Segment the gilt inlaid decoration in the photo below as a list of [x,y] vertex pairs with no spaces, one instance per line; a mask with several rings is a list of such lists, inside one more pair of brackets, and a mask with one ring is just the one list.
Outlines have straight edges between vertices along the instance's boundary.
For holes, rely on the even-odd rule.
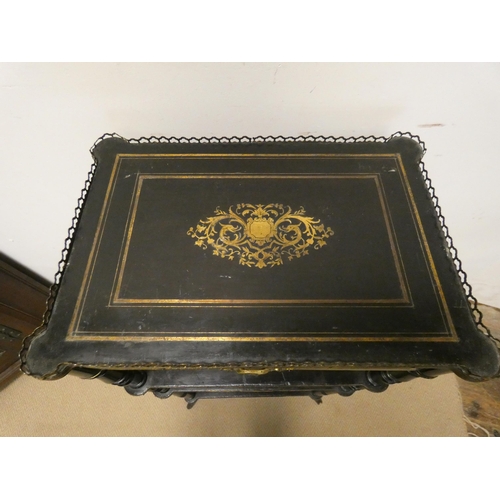
[[307,255],[310,249],[318,249],[327,244],[325,240],[334,234],[332,229],[324,226],[319,219],[305,215],[307,211],[302,207],[295,211],[289,206],[281,204],[254,205],[241,203],[225,211],[217,207],[214,216],[200,220],[196,228],[192,227],[186,233],[196,240],[194,244],[206,250],[211,246],[213,255],[232,260],[238,259],[239,264],[251,267],[264,268],[283,264],[284,260],[291,260]]

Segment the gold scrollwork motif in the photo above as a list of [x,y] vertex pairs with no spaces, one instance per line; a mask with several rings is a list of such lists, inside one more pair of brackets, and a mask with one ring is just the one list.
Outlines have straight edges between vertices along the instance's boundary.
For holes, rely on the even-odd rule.
[[290,206],[279,204],[258,205],[246,204],[238,204],[234,210],[232,205],[227,212],[217,207],[215,215],[199,222],[196,228],[191,227],[186,233],[196,239],[194,244],[206,250],[211,245],[214,255],[232,260],[237,256],[239,264],[258,268],[271,267],[283,264],[284,255],[289,260],[308,254],[310,245],[316,250],[327,244],[325,239],[334,234],[333,230],[329,227],[325,228],[321,221],[305,215],[305,211],[303,207],[293,213]]

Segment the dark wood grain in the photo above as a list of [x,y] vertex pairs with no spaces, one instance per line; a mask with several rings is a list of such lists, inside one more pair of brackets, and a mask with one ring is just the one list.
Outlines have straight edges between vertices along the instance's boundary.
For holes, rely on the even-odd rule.
[[44,280],[17,264],[7,257],[0,255],[0,388],[12,380],[20,371],[19,353],[23,339],[41,324],[49,291],[48,283]]
[[[459,378],[459,386],[463,402],[464,416],[466,423],[469,436],[487,437],[500,437],[500,377],[489,381],[478,383],[471,383]],[[484,315],[484,322],[495,337],[500,338],[500,309],[483,305],[480,308]]]

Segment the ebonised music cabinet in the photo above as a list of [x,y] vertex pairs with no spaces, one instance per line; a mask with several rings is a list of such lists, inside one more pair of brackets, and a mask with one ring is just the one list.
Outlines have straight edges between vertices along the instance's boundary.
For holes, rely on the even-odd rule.
[[475,381],[494,376],[499,372],[499,352],[494,342],[485,331],[422,161],[424,144],[414,136],[398,133],[388,138],[290,138],[176,139],[157,138],[129,140],[113,135],[100,138],[91,151],[95,161],[79,203],[42,327],[28,339],[21,354],[24,372],[42,379],[55,379],[70,372],[124,386],[130,394],[140,395],[150,391],[162,399],[174,394],[185,397],[190,407],[200,398],[307,395],[319,402],[325,394],[349,395],[361,388],[380,393],[393,383],[450,372]]

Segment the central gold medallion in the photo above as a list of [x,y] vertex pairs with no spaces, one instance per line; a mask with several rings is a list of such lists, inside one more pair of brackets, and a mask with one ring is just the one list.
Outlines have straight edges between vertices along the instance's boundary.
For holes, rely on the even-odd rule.
[[232,206],[226,212],[217,207],[214,216],[199,222],[196,228],[191,227],[186,233],[196,239],[195,244],[206,250],[210,244],[213,249],[213,254],[231,260],[238,256],[238,262],[242,265],[260,268],[283,264],[283,255],[290,260],[309,254],[308,247],[318,249],[326,244],[325,239],[334,234],[330,227],[325,228],[321,221],[305,215],[304,207],[294,211],[288,206],[280,204],[256,205],[247,204],[238,204],[234,210]]
[[249,221],[247,229],[249,237],[258,240],[264,240],[268,237],[272,230],[271,222],[267,221],[261,221],[257,220],[255,221]]

